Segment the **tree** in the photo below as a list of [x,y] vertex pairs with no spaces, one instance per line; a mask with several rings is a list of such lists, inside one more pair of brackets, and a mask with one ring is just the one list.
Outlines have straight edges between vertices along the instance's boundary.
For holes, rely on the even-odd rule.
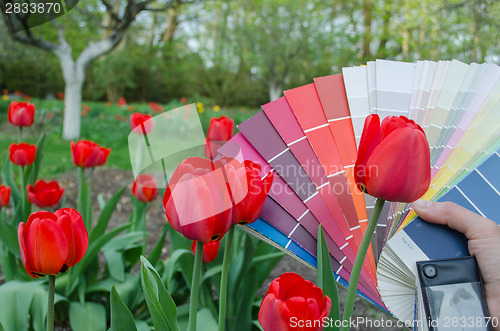
[[[156,0],[127,0],[122,7],[118,0],[113,3],[108,0],[100,0],[97,4],[105,7],[105,14],[109,17],[106,21],[95,17],[94,23],[99,26],[107,32],[98,40],[87,45],[75,59],[72,47],[66,38],[64,25],[55,20],[51,21],[57,32],[57,41],[49,40],[44,36],[36,35],[31,30],[28,22],[29,16],[17,15],[17,20],[25,29],[16,33],[8,21],[8,17],[4,14],[4,18],[8,26],[11,37],[17,41],[53,53],[59,59],[65,84],[65,103],[63,133],[63,137],[68,140],[76,139],[80,136],[81,118],[82,90],[87,68],[92,61],[114,49],[125,36],[130,26],[140,12],[149,10],[164,11],[174,4],[174,0],[169,0],[160,8],[151,9],[150,5]],[[5,6],[5,0],[0,0],[0,5]],[[108,25],[102,25],[103,20]],[[87,13],[90,18],[93,14]]]

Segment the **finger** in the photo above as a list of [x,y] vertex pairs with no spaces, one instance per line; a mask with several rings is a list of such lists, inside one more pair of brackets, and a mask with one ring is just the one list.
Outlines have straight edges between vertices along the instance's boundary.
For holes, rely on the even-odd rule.
[[433,202],[422,200],[417,200],[413,205],[415,211],[420,217],[426,221],[433,223],[445,225],[462,233],[470,240],[478,239],[488,237],[492,235],[498,235],[499,227],[496,223],[471,211],[452,202]]

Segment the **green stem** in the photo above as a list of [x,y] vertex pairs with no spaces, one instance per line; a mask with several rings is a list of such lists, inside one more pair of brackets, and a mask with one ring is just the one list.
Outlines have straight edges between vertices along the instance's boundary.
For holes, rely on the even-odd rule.
[[54,300],[55,286],[55,282],[56,276],[54,275],[49,275],[49,280],[48,305],[47,310],[48,308],[47,317],[47,331],[53,331],[54,329]]
[[20,181],[21,203],[22,213],[23,217],[22,220],[26,220],[28,215],[25,215],[27,198],[27,192],[25,180],[25,166],[20,166],[20,172],[19,170],[20,176]]
[[141,222],[143,226],[143,246],[142,251],[144,256],[146,256],[147,242],[147,236],[146,219],[146,215],[148,207],[148,203],[144,203],[144,207],[142,211],[141,220]]
[[232,242],[233,240],[234,230],[235,226],[233,224],[228,231],[227,238],[224,255],[222,269],[220,290],[219,305],[219,322],[218,320],[219,331],[225,331],[225,321],[227,301],[227,291],[228,273]]
[[94,168],[91,168],[90,170],[89,177],[87,185],[87,203],[86,210],[87,218],[89,219],[90,229],[92,229],[92,204],[91,195],[93,179]]
[[23,127],[19,127],[19,132],[18,130],[19,134],[18,137],[19,143],[21,143],[23,138]]
[[194,265],[192,281],[191,292],[189,316],[189,326],[188,330],[192,331],[196,331],[197,314],[198,304],[199,289],[200,285],[201,271],[202,262],[203,246],[204,246],[203,242],[197,241],[196,251]]
[[385,202],[383,199],[377,199],[376,202],[373,213],[370,219],[357,254],[350,278],[344,309],[343,316],[342,331],[349,330],[349,319],[351,318],[353,311],[357,288],[361,271],[366,255],[369,246],[379,218]]
[[87,185],[84,171],[84,167],[78,167],[78,194],[77,209],[82,216],[85,225],[88,232],[90,233],[91,229],[87,215]]

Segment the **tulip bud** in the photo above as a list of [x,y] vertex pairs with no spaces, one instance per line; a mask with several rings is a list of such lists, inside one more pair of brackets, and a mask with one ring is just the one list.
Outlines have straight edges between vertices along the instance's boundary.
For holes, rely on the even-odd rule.
[[30,103],[24,102],[11,102],[8,109],[8,121],[13,125],[21,127],[28,127],[32,125],[34,121],[35,109],[35,105]]
[[43,180],[37,180],[34,186],[29,184],[27,187],[28,200],[40,208],[49,207],[53,207],[58,203],[62,196],[64,192],[64,188],[60,188],[58,181],[51,181],[47,182]]
[[35,160],[36,154],[37,149],[35,145],[24,143],[18,144],[11,144],[9,147],[9,158],[12,163],[19,166],[28,166],[32,164]]

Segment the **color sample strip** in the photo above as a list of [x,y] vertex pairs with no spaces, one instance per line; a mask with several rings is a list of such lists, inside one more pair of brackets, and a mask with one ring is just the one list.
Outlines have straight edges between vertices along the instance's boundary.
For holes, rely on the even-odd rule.
[[488,95],[493,88],[500,77],[500,67],[492,64],[484,66],[484,74],[477,88],[477,92],[472,99],[470,104],[465,111],[456,130],[454,132],[433,168],[433,174],[437,173],[437,169],[441,168],[452,151],[454,147],[458,145],[458,142],[464,134],[475,116],[485,101]]
[[468,71],[464,78],[444,125],[439,135],[439,137],[432,151],[431,158],[431,165],[434,166],[439,158],[443,149],[444,149],[456,128],[466,109],[471,100],[471,96],[475,88],[471,85],[474,83],[476,77],[480,71],[480,65],[474,63],[469,65]]
[[436,69],[433,77],[430,91],[426,106],[425,107],[424,115],[421,122],[417,122],[423,127],[424,131],[426,131],[430,123],[432,116],[433,112],[435,108],[441,87],[444,81],[444,78],[448,68],[450,61],[438,61]]
[[377,103],[374,111],[380,116],[381,120],[388,116],[399,116],[401,115],[408,116],[416,65],[415,63],[399,62],[395,61],[381,60],[375,60],[376,79],[375,77],[376,85],[375,90]]
[[441,131],[449,114],[451,108],[460,89],[469,67],[468,65],[454,59],[450,64],[441,87],[434,111],[427,129],[426,134],[431,150],[431,156]]
[[314,84],[309,84],[291,90],[285,91],[285,96],[296,118],[324,168],[330,182],[331,188],[335,191],[337,186],[345,188],[345,194],[338,194],[338,199],[355,240],[360,244],[362,236],[358,217],[349,187],[347,178],[337,146],[329,128],[329,125],[324,113],[317,93]]
[[[367,225],[367,220],[366,206],[363,192],[357,189],[354,177],[354,170],[357,154],[357,147],[344,83],[343,74],[339,74],[315,78],[314,83],[333,136],[339,151],[344,169],[348,180],[350,191],[352,195],[362,232],[364,235]],[[373,254],[373,249],[371,246],[368,255],[370,261],[375,261]],[[375,269],[374,263],[371,269]]]
[[[426,107],[430,96],[432,85],[433,79],[435,75],[437,68],[437,62],[431,61],[423,61],[422,77],[420,78],[414,107],[414,112],[415,113],[411,114],[411,109],[408,117],[413,119],[418,124],[422,125],[425,115]],[[420,61],[417,63],[417,67]]]
[[350,67],[342,69],[346,95],[347,97],[350,113],[357,146],[359,146],[359,142],[361,138],[365,120],[370,113],[369,94],[368,89],[367,70],[367,66],[361,66],[357,67]]

